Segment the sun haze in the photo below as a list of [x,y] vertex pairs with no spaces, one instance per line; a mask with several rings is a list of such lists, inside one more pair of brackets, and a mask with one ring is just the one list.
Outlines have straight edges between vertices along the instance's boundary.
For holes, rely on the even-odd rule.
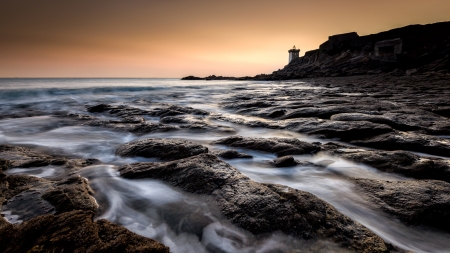
[[301,49],[300,55],[309,50],[315,49],[331,35],[355,31],[361,36],[411,24],[424,24],[445,21],[450,17],[450,0],[413,0],[403,1],[381,0],[377,1],[345,0],[338,1],[334,0],[238,0],[217,1],[205,0],[192,1],[170,0],[83,0],[71,1],[49,0],[18,0],[10,1],[2,0],[0,4],[0,77],[180,77],[188,75],[206,76],[211,74],[235,76],[253,75],[272,72],[287,64],[288,51],[294,44]]

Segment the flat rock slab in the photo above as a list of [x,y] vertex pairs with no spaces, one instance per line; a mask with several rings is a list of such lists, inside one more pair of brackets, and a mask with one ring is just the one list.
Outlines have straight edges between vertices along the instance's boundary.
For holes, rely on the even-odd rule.
[[220,151],[216,151],[211,153],[219,157],[221,157],[227,159],[247,158],[252,158],[254,157],[248,154],[239,152],[235,150],[224,150]]
[[327,238],[343,247],[358,252],[388,252],[390,248],[383,240],[366,228],[341,214],[330,205],[309,193],[293,189],[285,186],[259,183],[253,181],[228,164],[222,161],[212,154],[202,154],[195,156],[171,162],[143,163],[135,163],[119,167],[120,175],[127,178],[152,178],[166,181],[190,193],[209,195],[213,203],[217,204],[222,213],[233,223],[255,234],[263,234],[278,231],[301,238],[310,239]]
[[138,156],[150,158],[158,158],[162,160],[173,160],[180,159],[208,152],[208,148],[198,144],[193,143],[189,141],[184,140],[164,139],[154,139],[150,138],[152,139],[148,139],[133,141],[125,144],[119,147],[116,151],[116,155],[127,157],[131,157]]
[[306,133],[306,134],[322,136],[326,138],[339,138],[343,140],[357,140],[388,133],[394,131],[391,127],[387,125],[374,123],[366,121],[354,121],[348,122],[327,120],[315,118],[299,118],[285,121],[286,129],[301,133]]
[[200,130],[204,130],[221,132],[232,133],[237,132],[234,128],[226,126],[219,125],[208,122],[204,116],[184,115],[180,115],[176,116],[167,116],[160,119],[160,122],[166,124],[177,124],[181,129]]
[[68,159],[61,157],[56,157],[46,154],[40,152],[29,148],[17,146],[7,145],[0,145],[0,169],[5,170],[12,168],[23,168],[38,167],[52,165],[63,166],[67,168],[83,167],[94,164],[100,162],[95,159]]
[[385,181],[365,179],[355,179],[354,181],[358,189],[363,192],[369,201],[374,204],[377,208],[395,216],[407,224],[412,225],[425,225],[441,229],[450,232],[450,183],[435,180],[413,181]]
[[450,160],[432,157],[419,156],[410,152],[404,151],[390,151],[370,150],[366,150],[334,143],[328,143],[321,146],[323,150],[346,159],[359,163],[362,163],[373,167],[385,172],[396,173],[410,177],[420,179],[432,179],[450,182]]
[[227,138],[222,139],[212,142],[214,144],[221,144],[229,146],[267,152],[274,153],[278,156],[292,155],[311,154],[316,152],[320,150],[320,146],[315,144],[311,144],[306,142],[301,141],[295,138],[256,138],[237,136],[232,136]]
[[21,224],[13,225],[0,218],[0,247],[4,253],[29,252],[136,252],[169,253],[169,248],[149,238],[144,237],[131,232],[127,229],[103,219],[93,222],[93,213],[78,210],[64,213],[59,215],[43,215],[30,220]]
[[390,133],[372,137],[370,138],[350,141],[351,145],[352,144],[386,150],[406,150],[420,152],[440,156],[450,157],[450,140],[427,135],[407,132],[393,132],[395,133]]

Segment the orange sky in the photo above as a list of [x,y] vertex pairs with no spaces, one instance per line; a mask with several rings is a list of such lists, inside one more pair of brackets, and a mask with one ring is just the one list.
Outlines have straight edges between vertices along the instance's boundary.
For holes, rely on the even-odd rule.
[[301,49],[301,55],[306,51],[315,49],[331,35],[355,31],[361,36],[411,24],[424,24],[450,20],[450,0],[444,0],[270,0],[139,0],[0,0],[0,77],[180,77],[188,75],[206,76],[210,74],[240,76],[271,72],[287,65],[288,51],[294,44]]

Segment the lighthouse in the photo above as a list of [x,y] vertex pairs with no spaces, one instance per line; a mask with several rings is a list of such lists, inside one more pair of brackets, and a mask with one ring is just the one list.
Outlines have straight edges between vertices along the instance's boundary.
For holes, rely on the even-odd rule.
[[296,49],[295,45],[294,44],[293,48],[288,51],[289,53],[289,60],[288,64],[289,63],[294,59],[298,58],[299,56],[300,49]]

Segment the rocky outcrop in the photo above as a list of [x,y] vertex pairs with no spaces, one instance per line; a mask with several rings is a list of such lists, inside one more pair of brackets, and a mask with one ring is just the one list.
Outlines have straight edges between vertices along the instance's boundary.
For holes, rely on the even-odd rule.
[[450,21],[425,25],[412,25],[366,36],[359,36],[355,33],[330,36],[328,41],[320,45],[319,49],[307,52],[304,56],[293,60],[282,69],[275,71],[270,76],[255,76],[254,79],[274,80],[324,76],[341,76],[393,72],[403,75],[421,73],[431,71],[443,73],[449,73],[450,65]]
[[0,219],[0,247],[4,253],[27,252],[135,252],[168,253],[169,249],[162,244],[148,238],[135,234],[120,226],[112,223],[106,220],[101,220],[93,221],[93,213],[78,210],[64,213],[57,215],[43,215],[32,219],[21,224],[14,225],[7,223],[2,219]]
[[196,156],[171,162],[159,163],[136,163],[123,166],[119,168],[120,175],[127,178],[152,178],[166,181],[188,192],[210,196],[211,200],[218,205],[222,213],[233,223],[255,234],[261,234],[278,231],[301,238],[310,239],[327,238],[346,248],[359,252],[387,252],[390,246],[385,244],[383,240],[361,225],[340,214],[331,206],[309,193],[292,189],[286,186],[257,183],[244,176],[233,167],[210,154],[203,154]]
[[208,152],[208,148],[198,144],[193,143],[189,141],[184,140],[164,139],[145,139],[143,140],[139,140],[124,144],[116,150],[116,155],[127,157],[139,156],[143,157],[152,158],[158,158],[162,160],[173,160],[180,159]]
[[328,143],[321,146],[322,150],[352,161],[368,165],[385,172],[396,173],[418,179],[432,179],[450,182],[450,160],[443,159],[432,157],[427,157],[421,156],[405,151],[393,151],[367,150],[334,143]]
[[247,149],[267,152],[274,153],[278,156],[292,155],[311,154],[316,152],[320,150],[319,146],[315,144],[311,144],[306,142],[301,141],[295,138],[254,138],[238,136],[233,136],[226,138],[222,139],[212,142],[214,144],[220,144],[229,146],[234,147],[238,147]]
[[450,183],[439,181],[430,180],[420,181],[395,181],[397,182],[365,179],[355,179],[354,181],[357,186],[358,190],[363,192],[368,200],[379,209],[395,216],[407,224],[414,225],[423,225],[430,226],[450,232]]

